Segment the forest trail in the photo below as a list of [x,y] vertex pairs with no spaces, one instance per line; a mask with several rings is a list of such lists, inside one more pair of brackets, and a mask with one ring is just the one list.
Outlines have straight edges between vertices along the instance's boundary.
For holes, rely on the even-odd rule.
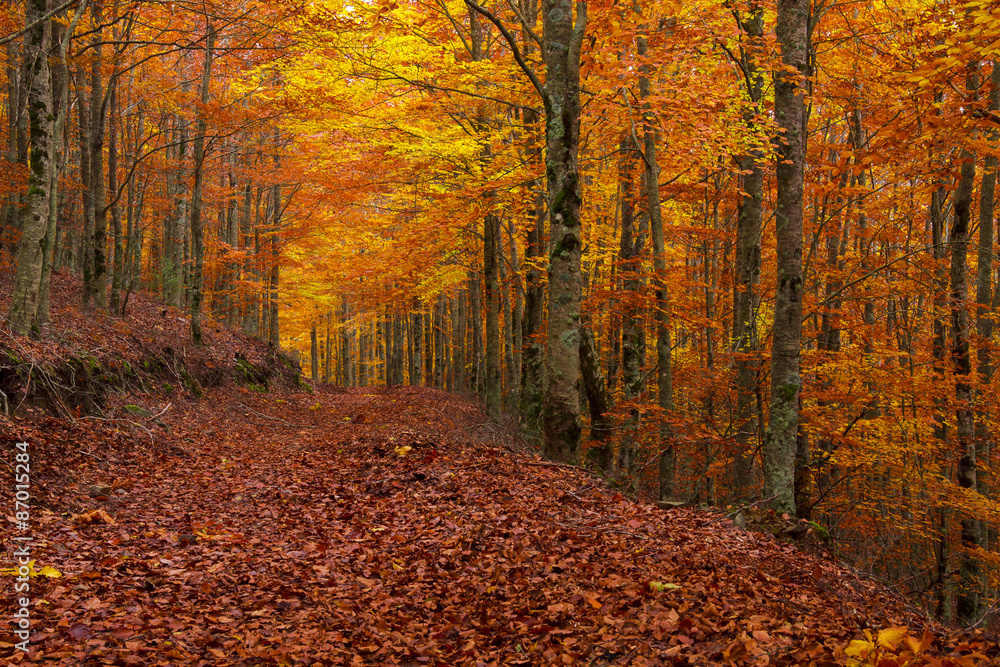
[[[867,632],[885,645],[861,663],[948,665],[996,665],[997,643],[975,633],[946,633],[884,588],[822,555],[811,555],[768,534],[739,529],[722,510],[661,509],[626,498],[590,472],[544,462],[465,399],[434,389],[406,387],[308,388],[260,341],[209,323],[207,346],[189,347],[185,319],[149,298],[136,294],[124,319],[79,313],[77,282],[61,277],[54,283],[58,320],[43,342],[0,333],[0,384],[10,400],[11,418],[0,414],[5,544],[17,535],[12,481],[17,442],[27,442],[31,471],[31,555],[37,575],[30,578],[31,651],[17,651],[10,624],[0,625],[0,664],[93,667],[316,665],[835,665],[863,655]],[[15,598],[9,546],[0,567],[0,614],[10,619]],[[920,659],[908,662],[907,641],[899,627],[906,626]]]
[[[46,468],[73,472],[42,479],[45,498],[34,517],[37,567],[52,566],[64,577],[33,579],[32,595],[46,602],[34,606],[32,653],[16,653],[11,664],[82,665],[307,665],[370,664],[435,665],[843,664],[848,641],[903,623],[914,628],[921,620],[874,585],[835,565],[759,534],[740,530],[721,514],[693,509],[664,511],[623,498],[587,472],[544,464],[535,455],[513,451],[473,404],[434,389],[365,388],[267,394],[233,386],[211,389],[203,400],[145,404],[151,435],[123,437],[121,422],[43,418],[20,435],[39,444],[32,455]],[[980,656],[969,664],[987,664],[987,646],[944,640],[945,653]],[[95,483],[112,487],[95,499]]]

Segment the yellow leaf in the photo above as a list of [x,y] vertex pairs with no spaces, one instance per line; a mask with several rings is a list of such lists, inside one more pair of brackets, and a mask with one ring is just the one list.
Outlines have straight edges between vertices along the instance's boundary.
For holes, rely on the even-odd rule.
[[855,658],[862,659],[870,654],[875,648],[874,644],[872,642],[864,640],[852,640],[845,651],[846,655]]
[[396,448],[395,447],[395,451],[400,457],[404,457],[412,448],[409,446],[401,446]]
[[905,626],[899,626],[883,630],[878,633],[878,643],[881,647],[895,650],[898,645],[907,634],[908,628]]
[[[28,576],[32,578],[42,576],[53,578],[62,577],[62,573],[49,566],[45,566],[41,569],[36,569],[35,563],[35,559],[30,559],[27,565],[28,571]],[[20,576],[19,567],[6,568],[0,571],[0,575],[5,576],[10,576],[15,577]]]

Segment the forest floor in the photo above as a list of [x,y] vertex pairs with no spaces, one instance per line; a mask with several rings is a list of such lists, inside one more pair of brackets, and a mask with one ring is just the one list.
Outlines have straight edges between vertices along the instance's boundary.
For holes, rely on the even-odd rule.
[[[860,656],[861,664],[1000,665],[996,641],[976,632],[946,632],[879,584],[821,554],[809,554],[770,535],[739,529],[724,511],[658,508],[623,497],[591,473],[544,462],[461,397],[427,388],[304,388],[270,363],[260,342],[211,327],[208,347],[185,348],[183,316],[138,297],[126,319],[85,317],[66,302],[44,343],[0,335],[0,379],[14,417],[0,416],[0,502],[3,506],[5,555],[0,563],[0,657],[12,665],[769,665],[838,665]],[[17,608],[12,537],[31,534],[30,651],[18,651],[11,621]],[[20,530],[13,515],[16,442],[28,442],[31,481],[30,534]],[[65,373],[82,359],[95,359],[85,381]],[[60,279],[65,298],[74,295],[72,282]],[[234,364],[237,354],[260,375]]]

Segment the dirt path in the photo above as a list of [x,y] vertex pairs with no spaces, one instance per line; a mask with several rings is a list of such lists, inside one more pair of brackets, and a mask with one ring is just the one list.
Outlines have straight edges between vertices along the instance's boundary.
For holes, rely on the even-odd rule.
[[[847,641],[897,623],[906,613],[874,586],[770,538],[742,531],[715,513],[692,510],[663,511],[634,503],[607,489],[589,473],[553,466],[505,448],[474,407],[442,392],[425,389],[357,389],[278,396],[231,387],[211,390],[204,401],[171,405],[159,418],[136,419],[148,432],[124,422],[47,420],[27,435],[46,441],[35,448],[45,508],[34,508],[33,521],[37,567],[52,566],[64,577],[32,579],[32,652],[13,652],[11,664],[80,665],[273,665],[826,664],[842,660]],[[91,497],[88,486],[99,483],[113,487],[105,496]],[[12,636],[0,633],[0,653],[11,650]],[[156,414],[165,408],[163,401],[144,406]]]

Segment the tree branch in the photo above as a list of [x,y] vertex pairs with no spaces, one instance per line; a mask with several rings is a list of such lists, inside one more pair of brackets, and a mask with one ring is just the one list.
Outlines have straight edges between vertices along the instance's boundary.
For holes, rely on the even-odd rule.
[[50,11],[43,16],[16,32],[8,35],[0,39],[0,46],[8,43],[18,38],[52,17],[78,2],[80,0],[70,0]]
[[[526,62],[513,36],[496,15],[482,7],[472,0],[464,0],[468,7],[486,18],[497,27],[512,50],[512,55],[519,66],[528,77],[543,101],[545,100],[547,96],[543,86],[534,71]],[[584,9],[584,22],[586,18],[586,14]]]

